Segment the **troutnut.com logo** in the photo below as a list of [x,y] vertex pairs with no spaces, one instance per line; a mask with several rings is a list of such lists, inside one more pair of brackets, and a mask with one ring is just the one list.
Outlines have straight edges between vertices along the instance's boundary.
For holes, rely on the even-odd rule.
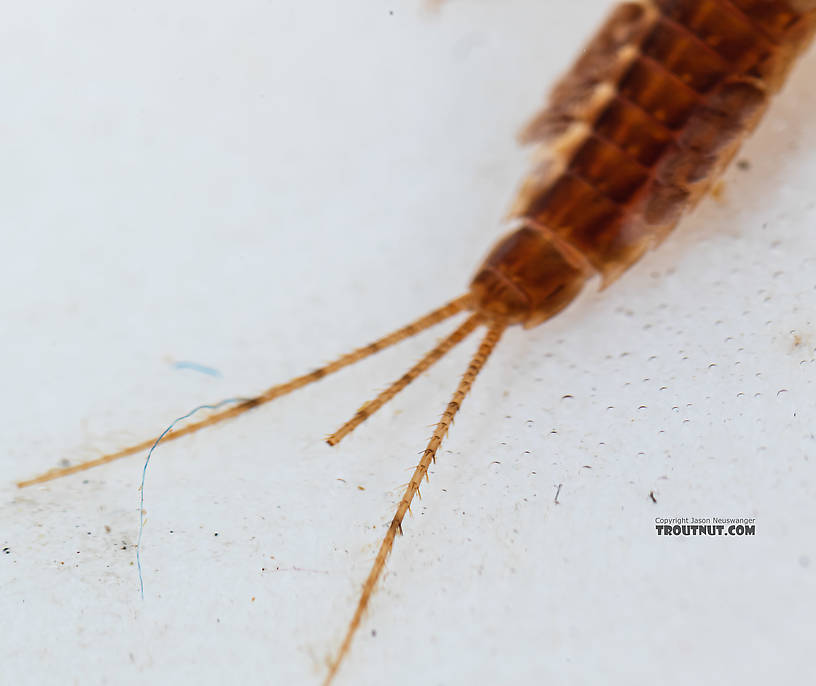
[[735,518],[731,517],[655,517],[655,526],[658,536],[754,536],[756,532],[756,519],[752,517]]

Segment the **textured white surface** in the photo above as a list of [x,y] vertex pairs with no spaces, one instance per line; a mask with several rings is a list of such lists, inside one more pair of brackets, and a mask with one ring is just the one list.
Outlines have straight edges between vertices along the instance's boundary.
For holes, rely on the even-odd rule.
[[[437,330],[235,421],[159,448],[148,475],[144,542],[145,600],[139,598],[134,553],[142,456],[22,492],[13,481],[148,437],[197,404],[262,389],[395,328],[461,292],[492,241],[526,164],[512,137],[605,13],[608,2],[456,1],[431,11],[419,2],[321,2],[17,3],[4,11],[0,67],[4,105],[1,147],[0,345],[4,391],[0,424],[0,681],[13,684],[318,683],[339,641],[409,471],[477,341],[469,341],[334,450],[320,440],[436,340]],[[467,401],[395,552],[337,684],[807,683],[815,675],[810,655],[816,610],[816,484],[814,480],[816,224],[816,52],[808,53],[742,155],[750,170],[731,169],[720,201],[707,200],[669,240],[605,293],[589,293],[559,318],[533,331],[510,330]],[[655,516],[756,516],[756,537],[668,540],[655,536]],[[221,370],[220,379],[172,366],[189,359]]]

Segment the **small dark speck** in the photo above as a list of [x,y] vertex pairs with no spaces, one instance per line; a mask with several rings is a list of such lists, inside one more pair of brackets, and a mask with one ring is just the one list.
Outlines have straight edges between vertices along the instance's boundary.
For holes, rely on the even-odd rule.
[[219,535],[218,532],[214,532],[213,536],[214,535],[216,538]]
[[649,496],[653,503],[657,503],[657,501],[654,491],[650,491]]
[[737,163],[737,168],[743,171],[747,171],[751,169],[751,164],[749,160],[745,159],[740,159]]
[[372,637],[376,637],[377,634],[376,629],[372,629],[371,631],[371,635]]
[[111,532],[111,528],[109,525],[105,525],[104,528],[106,533],[110,533]]
[[389,15],[393,16],[394,15],[394,11],[393,10],[389,10]]
[[9,547],[4,547],[2,550],[2,552],[6,554],[10,554],[10,552],[11,552]]

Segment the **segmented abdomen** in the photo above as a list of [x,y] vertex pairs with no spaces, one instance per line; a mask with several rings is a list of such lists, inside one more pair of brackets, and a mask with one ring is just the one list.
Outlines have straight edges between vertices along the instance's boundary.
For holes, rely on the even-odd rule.
[[550,236],[554,245],[567,246],[573,264],[577,255],[608,284],[672,229],[685,209],[694,204],[728,163],[745,134],[757,124],[772,93],[779,88],[793,59],[810,40],[816,26],[816,0],[652,0],[620,4],[569,72],[554,88],[547,107],[533,120],[522,135],[524,141],[543,144],[534,170],[524,183],[510,214]]

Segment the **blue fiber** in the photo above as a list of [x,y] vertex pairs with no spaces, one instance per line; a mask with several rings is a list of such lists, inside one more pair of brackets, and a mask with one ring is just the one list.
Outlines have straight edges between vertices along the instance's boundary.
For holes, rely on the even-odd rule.
[[140,590],[140,595],[144,600],[144,589],[140,556],[141,544],[144,526],[144,519],[143,515],[144,505],[144,488],[146,476],[146,472],[153,452],[164,437],[180,422],[190,417],[201,410],[217,410],[225,405],[234,403],[247,402],[248,398],[235,397],[223,400],[213,405],[208,404],[198,406],[186,414],[174,420],[157,438],[149,450],[143,467],[140,487],[139,526],[139,530],[136,549],[137,565]]
[[191,361],[176,361],[173,366],[177,369],[189,369],[214,377],[220,377],[222,376],[219,370]]

